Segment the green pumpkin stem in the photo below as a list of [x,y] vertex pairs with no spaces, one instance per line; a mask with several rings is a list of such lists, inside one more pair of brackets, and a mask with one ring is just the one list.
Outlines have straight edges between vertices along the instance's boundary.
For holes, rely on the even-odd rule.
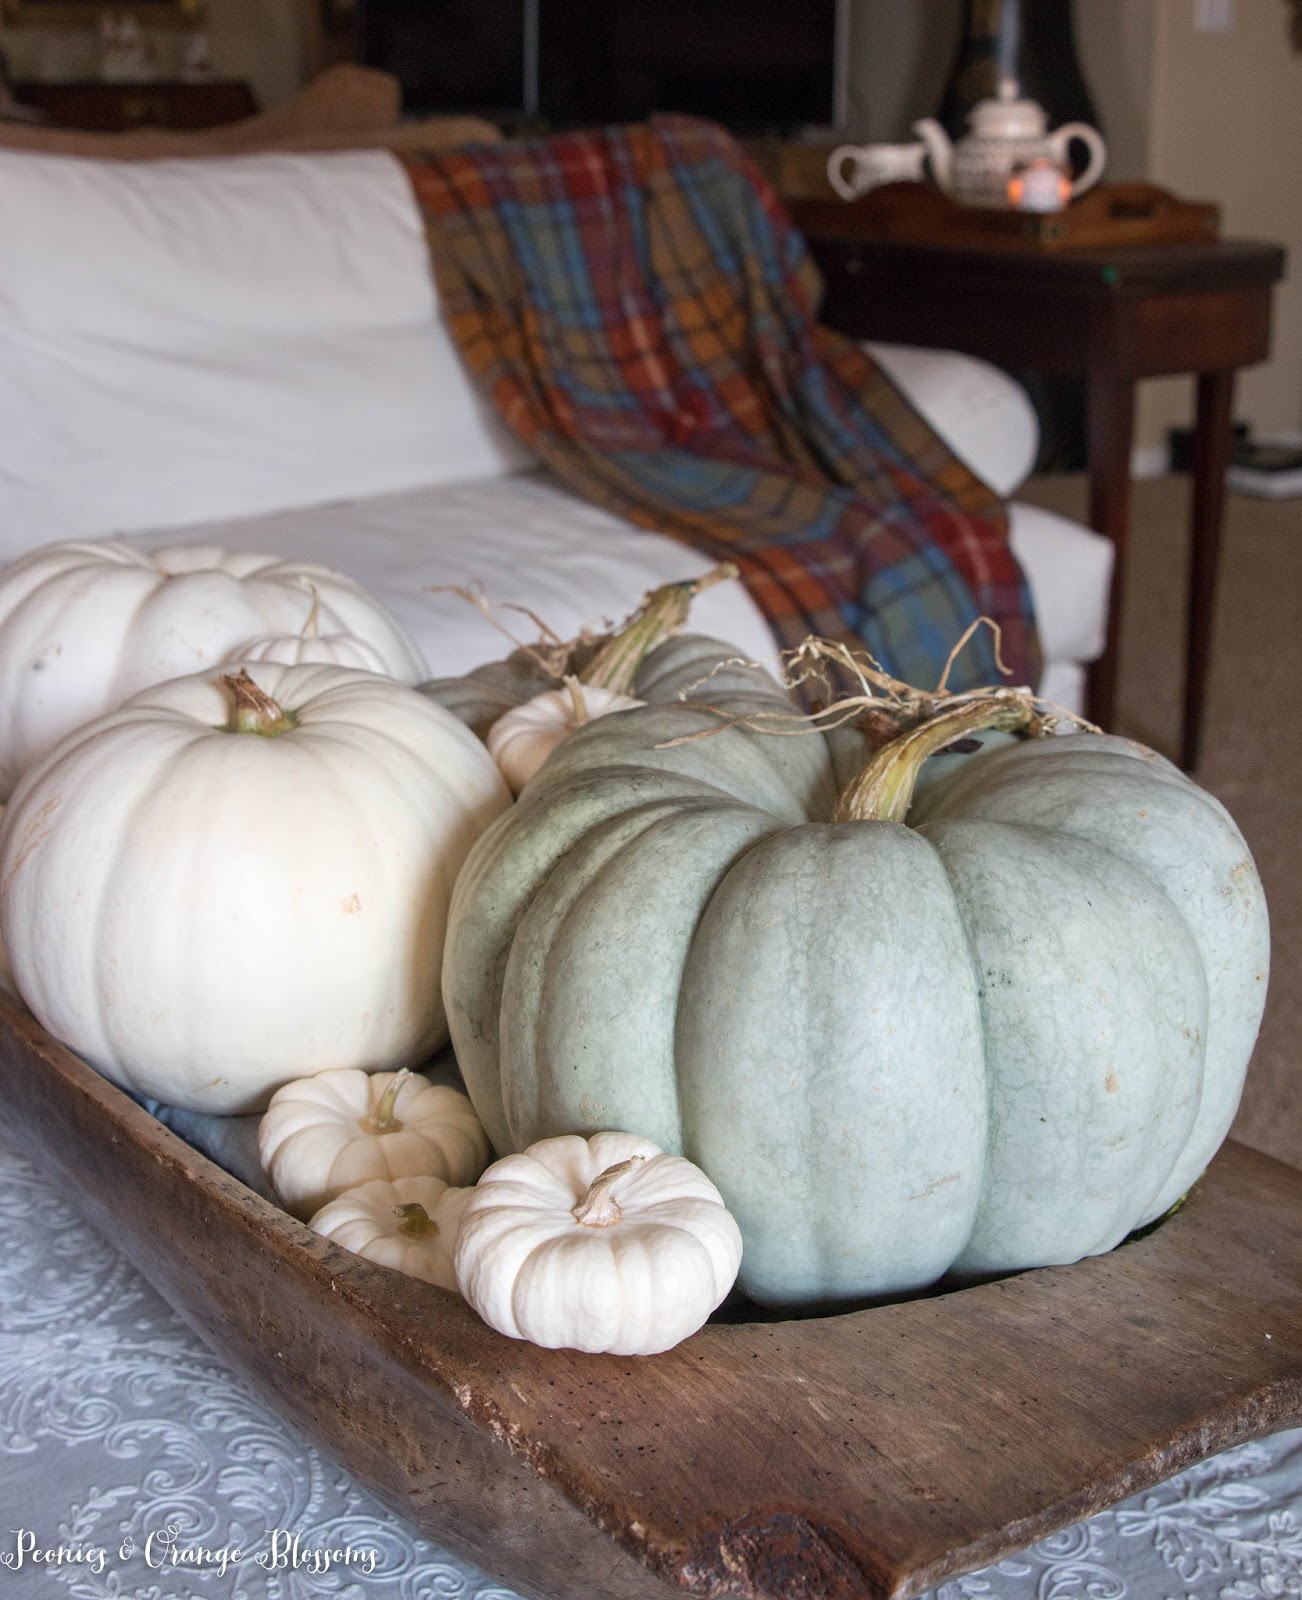
[[274,737],[292,729],[296,724],[292,714],[285,712],[275,700],[261,689],[244,668],[237,673],[221,675],[218,682],[230,697],[232,704],[232,715],[226,726],[228,732],[253,734],[266,737]]
[[988,729],[1022,734],[1033,730],[1039,722],[1033,699],[1027,692],[1006,691],[974,698],[965,697],[929,716],[926,720],[878,749],[862,770],[841,793],[832,817],[835,822],[874,820],[904,822],[911,806],[916,782],[925,761],[957,740]]
[[692,602],[699,593],[715,584],[738,577],[738,569],[731,563],[723,563],[697,578],[664,585],[652,591],[630,621],[605,642],[579,676],[584,684],[630,695],[639,668],[653,649],[680,631],[687,620]]
[[416,1202],[397,1205],[393,1212],[404,1219],[396,1230],[407,1237],[415,1239],[434,1237],[438,1236],[440,1229],[422,1205]]
[[404,1068],[396,1073],[371,1114],[360,1121],[359,1125],[365,1132],[375,1135],[401,1130],[402,1122],[394,1114],[398,1095],[411,1074],[409,1069]]
[[639,1153],[607,1168],[592,1182],[583,1198],[571,1213],[579,1224],[592,1227],[609,1227],[621,1221],[622,1211],[609,1192],[615,1181],[644,1162],[647,1158]]

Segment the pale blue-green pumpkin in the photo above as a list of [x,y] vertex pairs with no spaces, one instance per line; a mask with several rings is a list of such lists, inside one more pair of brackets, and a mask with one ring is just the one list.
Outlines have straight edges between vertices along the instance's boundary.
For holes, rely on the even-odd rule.
[[[721,1190],[744,1236],[741,1287],[760,1302],[791,1306],[902,1293],[940,1280],[1066,1262],[1107,1250],[1176,1203],[1199,1176],[1229,1129],[1260,1020],[1269,958],[1266,909],[1251,855],[1226,809],[1156,754],[1127,740],[1088,733],[1019,739],[985,731],[974,755],[934,754],[975,728],[1018,729],[1035,720],[1014,701],[952,707],[880,752],[857,780],[846,769],[866,752],[857,735],[770,736],[686,704],[652,705],[596,721],[570,737],[472,851],[456,887],[445,956],[444,995],[465,1084],[499,1154],[561,1132],[634,1131],[700,1164]],[[683,637],[647,660],[638,692],[668,699],[678,689],[735,713],[784,707],[778,686],[749,667],[697,682],[716,647]]]

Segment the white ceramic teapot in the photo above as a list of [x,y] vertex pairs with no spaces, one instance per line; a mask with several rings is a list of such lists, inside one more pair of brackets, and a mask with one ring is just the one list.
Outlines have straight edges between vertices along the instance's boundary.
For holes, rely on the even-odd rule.
[[969,114],[969,132],[953,145],[940,124],[930,117],[914,123],[913,131],[925,144],[932,173],[938,186],[960,203],[974,206],[1009,208],[1009,180],[1032,164],[1048,162],[1065,172],[1069,170],[1068,145],[1074,138],[1085,144],[1089,152],[1088,166],[1069,187],[1072,198],[1090,188],[1102,174],[1106,156],[1104,141],[1096,129],[1081,122],[1065,124],[1051,134],[1046,131],[1046,114],[1036,102],[1020,97],[1016,80],[1007,77],[1000,81],[997,98],[980,101]]

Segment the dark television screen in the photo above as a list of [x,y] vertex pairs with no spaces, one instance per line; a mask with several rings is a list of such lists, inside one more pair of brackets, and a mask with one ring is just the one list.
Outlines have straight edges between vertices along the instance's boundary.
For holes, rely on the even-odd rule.
[[520,112],[525,104],[525,8],[523,0],[361,0],[358,12],[358,52],[361,62],[393,73],[402,85],[404,113],[415,116],[457,111],[500,115]]
[[706,115],[739,130],[784,130],[836,121],[837,0],[526,0],[359,0],[360,59],[398,75],[409,115],[475,110],[512,122],[559,127],[637,120],[659,109]]
[[692,112],[741,129],[833,123],[836,0],[639,0],[542,0],[540,16],[539,107],[545,119],[563,125],[636,120],[655,110]]

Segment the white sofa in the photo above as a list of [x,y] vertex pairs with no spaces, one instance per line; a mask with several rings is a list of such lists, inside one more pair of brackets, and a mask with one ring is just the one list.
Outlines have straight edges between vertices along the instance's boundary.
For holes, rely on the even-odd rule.
[[[202,542],[325,561],[346,571],[384,599],[414,634],[434,675],[464,670],[501,653],[504,642],[480,613],[434,586],[481,581],[490,599],[528,604],[562,634],[626,611],[652,583],[703,569],[703,557],[575,499],[540,470],[473,392],[439,315],[420,223],[402,168],[390,154],[376,151],[126,163],[0,151],[0,560],[57,539],[126,535],[145,543]],[[1084,664],[1102,649],[1111,548],[1100,536],[1044,511],[1013,503],[1012,540],[1035,597],[1047,663],[1042,692],[1074,708],[1081,703]],[[1020,388],[991,366],[953,354],[877,346],[877,355],[959,453],[1002,494],[1011,494],[1029,471],[1036,449],[1036,420]],[[699,603],[694,623],[760,660],[773,658],[771,634],[739,584],[713,589]]]

